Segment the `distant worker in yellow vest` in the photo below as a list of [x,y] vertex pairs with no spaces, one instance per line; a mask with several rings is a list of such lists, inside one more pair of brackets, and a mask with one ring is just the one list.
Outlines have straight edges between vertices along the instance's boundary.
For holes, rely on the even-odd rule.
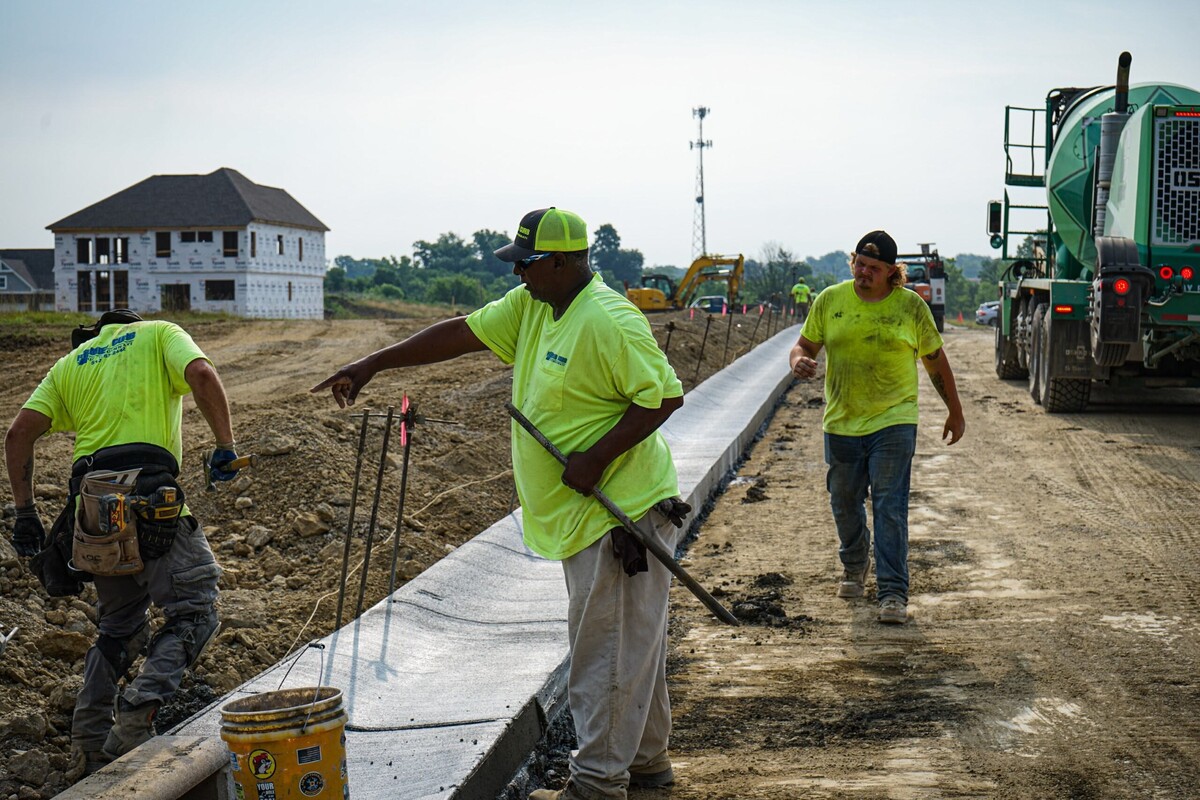
[[589,268],[586,224],[571,212],[548,207],[524,215],[513,242],[494,251],[499,260],[511,263],[522,285],[469,315],[439,322],[402,341],[346,365],[311,390],[331,389],[338,406],[352,405],[362,388],[381,370],[439,362],[488,348],[513,368],[512,403],[569,458],[565,469],[516,423],[512,424],[512,455],[516,487],[523,510],[523,542],[538,555],[562,562],[568,597],[568,697],[579,747],[570,760],[570,777],[562,790],[537,789],[530,800],[625,800],[628,787],[658,787],[674,783],[667,746],[671,723],[665,673],[670,572],[644,549],[590,493],[597,485],[645,534],[673,552],[679,527],[691,508],[677,499],[677,477],[668,445],[658,429],[683,403],[682,385],[655,340],[645,315]]
[[866,234],[856,246],[851,263],[853,279],[825,289],[818,296],[789,359],[794,376],[804,379],[815,376],[819,351],[826,351],[824,432],[828,490],[840,545],[839,555],[844,571],[836,595],[847,599],[863,597],[871,559],[871,531],[867,528],[866,497],[871,497],[879,622],[903,625],[908,619],[908,516],[911,464],[915,452],[918,415],[917,360],[921,362],[948,411],[942,435],[952,446],[964,436],[965,422],[954,378],[929,306],[914,292],[904,290],[905,272],[896,262],[897,248],[891,236],[879,229]]
[[792,296],[797,309],[797,313],[800,321],[804,321],[807,317],[810,305],[811,289],[806,283],[802,276],[791,289]]

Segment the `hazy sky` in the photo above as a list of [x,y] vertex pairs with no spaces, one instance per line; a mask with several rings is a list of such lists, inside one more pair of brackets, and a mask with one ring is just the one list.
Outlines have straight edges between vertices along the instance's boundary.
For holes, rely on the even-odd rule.
[[1132,82],[1167,81],[1200,88],[1200,2],[1142,0],[1073,2],[783,1],[599,2],[227,2],[0,0],[0,247],[52,247],[46,225],[154,174],[200,174],[231,166],[259,184],[284,188],[330,227],[326,256],[407,255],[415,240],[488,228],[512,232],[524,211],[551,204],[577,211],[594,228],[608,222],[653,265],[691,262],[696,164],[694,106],[707,105],[705,173],[709,252],[756,254],[773,241],[801,256],[851,249],[864,231],[885,227],[905,250],[933,240],[943,254],[989,253],[984,204],[1002,193],[1004,105],[1040,106],[1049,88],[1113,83],[1120,50],[1132,52]]

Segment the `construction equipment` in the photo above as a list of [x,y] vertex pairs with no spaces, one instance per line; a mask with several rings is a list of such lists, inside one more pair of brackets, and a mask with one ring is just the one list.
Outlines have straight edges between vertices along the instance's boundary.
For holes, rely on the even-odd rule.
[[[1083,411],[1095,380],[1114,386],[1200,386],[1200,91],[1170,83],[1129,84],[1130,53],[1120,55],[1115,86],[1051,89],[1042,108],[1006,107],[1005,141],[1006,163],[1004,200],[988,203],[988,229],[994,246],[1008,260],[1012,236],[1025,236],[1021,257],[1006,269],[999,286],[1001,305],[995,336],[995,368],[1000,379],[1028,378],[1031,396],[1049,412]],[[1040,204],[1021,199],[1021,193],[1043,189]]]
[[627,297],[643,312],[676,310],[686,308],[701,285],[710,282],[721,282],[726,284],[730,308],[734,305],[743,279],[744,267],[744,257],[740,253],[736,256],[702,255],[694,261],[677,285],[668,276],[661,274],[643,274],[641,287],[627,288]]
[[[591,493],[621,524],[624,529],[639,542],[674,575],[715,615],[724,622],[733,626],[740,626],[739,620],[694,579],[657,540],[646,538],[633,521],[597,486]],[[513,418],[549,453],[565,467],[568,459],[527,417],[511,403],[506,403],[505,407]]]
[[907,277],[905,286],[919,295],[930,307],[938,332],[944,331],[945,304],[945,269],[937,250],[933,248],[933,243],[920,243],[921,252],[916,254],[899,254],[896,260],[904,264]]

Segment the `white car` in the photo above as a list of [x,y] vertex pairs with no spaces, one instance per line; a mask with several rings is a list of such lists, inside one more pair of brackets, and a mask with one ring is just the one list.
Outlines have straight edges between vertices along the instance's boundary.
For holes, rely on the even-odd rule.
[[1000,300],[990,300],[980,304],[975,313],[976,317],[976,324],[996,327],[999,323],[999,308]]

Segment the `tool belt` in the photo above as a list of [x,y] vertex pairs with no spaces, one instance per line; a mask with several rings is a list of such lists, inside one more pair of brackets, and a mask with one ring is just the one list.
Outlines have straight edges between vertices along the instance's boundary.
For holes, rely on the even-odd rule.
[[[170,452],[156,445],[137,443],[104,448],[89,456],[82,457],[74,462],[67,501],[51,529],[46,547],[30,561],[30,567],[50,597],[78,596],[94,574],[82,568],[83,562],[73,563],[76,521],[84,479],[90,472],[140,470],[132,492],[135,498],[153,497],[160,487],[175,488],[178,507],[182,509],[183,493],[175,482],[178,471],[177,461]],[[149,504],[127,502],[126,508],[131,508],[138,521],[135,531],[139,556],[143,561],[159,557],[169,551],[178,530],[179,520],[178,512],[151,508]],[[97,500],[96,519],[99,520],[99,504]],[[113,504],[110,500],[107,506],[111,512]]]
[[141,468],[120,471],[94,470],[85,474],[81,482],[74,531],[72,551],[72,567],[99,576],[138,575],[145,567],[139,550],[137,520],[130,512],[129,497],[134,494]]

